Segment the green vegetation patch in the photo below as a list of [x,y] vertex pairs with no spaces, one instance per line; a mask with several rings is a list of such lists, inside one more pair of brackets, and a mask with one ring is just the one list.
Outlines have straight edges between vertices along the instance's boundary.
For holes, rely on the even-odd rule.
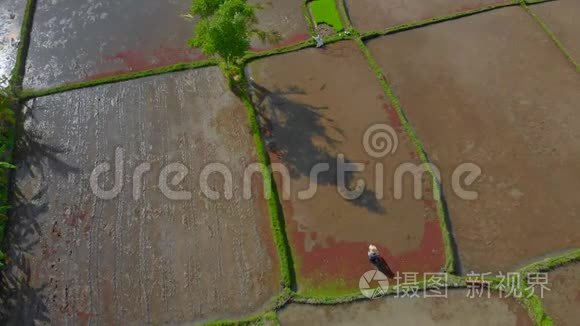
[[320,299],[331,299],[343,297],[347,297],[360,295],[360,291],[357,283],[357,287],[348,286],[344,279],[340,278],[330,279],[323,281],[317,280],[317,282],[299,278],[299,294],[304,297],[310,297]]
[[[11,108],[13,101],[4,90],[0,90],[0,243],[4,236],[5,226],[8,219],[9,203],[10,175],[10,170],[15,167],[9,163],[12,161],[12,153],[15,141],[14,130],[16,120],[14,112]],[[3,266],[4,253],[0,251],[0,267]]]
[[337,32],[343,31],[344,29],[339,13],[337,9],[335,0],[314,0],[309,4],[312,15],[316,24],[316,25],[325,24],[330,26]]
[[25,69],[25,63],[28,53],[31,35],[34,14],[36,7],[36,0],[28,0],[26,6],[20,31],[20,42],[16,58],[16,62],[11,77],[10,84],[14,91],[16,92],[20,91]]

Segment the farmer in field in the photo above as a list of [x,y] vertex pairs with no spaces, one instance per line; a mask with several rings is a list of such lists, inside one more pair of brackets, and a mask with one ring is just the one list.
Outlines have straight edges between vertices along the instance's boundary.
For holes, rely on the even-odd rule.
[[376,246],[375,246],[371,244],[369,246],[368,257],[370,262],[374,264],[376,264],[377,263],[380,256],[380,254]]
[[387,276],[387,277],[392,278],[395,276],[385,260],[381,257],[379,252],[376,246],[375,246],[371,244],[369,246],[368,254],[368,258],[369,260],[376,268],[378,270]]

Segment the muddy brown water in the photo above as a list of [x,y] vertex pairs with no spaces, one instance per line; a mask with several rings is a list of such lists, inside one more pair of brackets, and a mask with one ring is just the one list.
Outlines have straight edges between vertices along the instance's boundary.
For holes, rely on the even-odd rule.
[[505,2],[497,0],[439,0],[433,1],[411,0],[346,0],[347,9],[352,22],[355,27],[362,31],[367,31],[381,29],[396,25],[418,21],[424,19],[450,14],[457,12],[481,8],[491,4]]
[[[16,182],[16,209],[9,224],[7,238],[9,267],[2,276],[2,317],[7,324],[29,324],[33,321],[55,324],[146,324],[178,323],[227,318],[237,318],[260,309],[280,288],[279,268],[264,201],[260,196],[244,201],[239,191],[245,165],[256,161],[253,140],[247,127],[245,107],[226,88],[224,79],[217,67],[198,70],[85,89],[41,98],[28,103],[24,140],[18,151]],[[124,150],[123,188],[118,196],[110,200],[98,199],[90,188],[89,176],[98,163],[109,162],[114,167],[116,147]],[[210,199],[200,193],[199,176],[204,165],[220,161],[230,168],[236,186],[233,199]],[[169,189],[192,191],[192,200],[171,200],[162,194],[159,184],[161,169],[172,163],[181,163],[190,171],[181,183],[173,184],[174,173],[168,176]],[[142,186],[135,188],[134,175],[137,165],[150,162],[151,169],[143,178]],[[218,174],[209,178],[209,188],[218,191],[223,190],[223,180]],[[98,180],[108,190],[114,184],[112,172]]]
[[26,2],[17,0],[0,0],[0,87],[4,87],[7,86],[7,79],[9,78],[15,63],[20,36],[20,28],[23,17],[24,9]]
[[[394,172],[401,163],[417,163],[413,145],[402,129],[396,113],[389,105],[378,83],[357,46],[352,42],[341,42],[322,49],[310,49],[260,60],[250,65],[250,74],[253,78],[254,100],[259,111],[261,123],[271,160],[288,168],[290,177],[286,179],[276,172],[280,195],[284,195],[284,185],[288,186],[290,191],[283,203],[283,207],[293,251],[297,261],[299,282],[303,291],[311,286],[324,287],[339,282],[342,289],[358,289],[358,281],[362,274],[371,268],[366,257],[367,246],[372,243],[379,247],[394,271],[438,271],[443,264],[442,240],[430,186],[426,177],[418,191],[424,196],[417,201],[412,194],[412,177],[407,174],[402,183],[404,194],[402,199],[394,199]],[[395,153],[375,159],[364,151],[363,136],[369,126],[382,123],[392,126],[399,143]],[[349,173],[346,183],[351,190],[358,180],[364,180],[366,184],[361,196],[355,200],[344,199],[337,190],[337,160],[343,155],[345,162],[365,164],[365,172]],[[316,163],[328,163],[330,171],[322,172],[316,179],[309,176]],[[375,182],[375,167],[377,163],[385,164],[383,180]],[[312,198],[300,199],[299,193],[312,185],[317,187]],[[378,184],[384,187],[384,198],[377,199]]]
[[125,72],[136,71],[182,62],[188,62],[201,58],[199,51],[188,48],[187,41],[193,34],[194,21],[188,20],[180,16],[189,12],[191,1],[184,0],[106,1],[52,0],[38,2],[35,14],[24,84],[26,88],[44,88],[75,81],[98,78]]
[[[547,288],[543,293],[542,302],[548,315],[553,319],[556,325],[568,326],[577,325],[580,318],[580,311],[577,306],[580,306],[580,263],[557,268],[548,274],[548,281]],[[539,288],[535,291],[537,295],[541,295]]]
[[251,45],[253,50],[260,50],[287,45],[293,44],[310,38],[307,22],[302,10],[302,6],[303,2],[299,0],[271,0],[267,1],[259,0],[250,0],[249,3],[257,3],[262,5],[263,9],[257,11],[256,13],[258,20],[258,28],[265,31],[275,31],[280,33],[281,39],[280,43],[276,44],[265,43],[256,38],[253,39]]
[[[188,13],[191,5],[191,0],[135,1],[108,2],[100,0],[94,1],[55,0],[39,2],[36,10],[24,85],[28,88],[46,88],[69,82],[100,78],[118,74],[149,69],[172,64],[199,60],[204,58],[199,49],[190,49],[186,43],[194,34],[195,19],[187,19],[181,16]],[[257,11],[259,26],[263,30],[280,32],[282,39],[279,44],[270,44],[254,39],[252,43],[253,50],[259,50],[296,43],[309,38],[306,21],[302,13],[301,1],[286,1],[276,0],[264,5],[264,9]]]
[[329,306],[303,305],[296,304],[288,306],[279,312],[278,316],[281,325],[387,325],[468,325],[472,326],[481,325],[511,325],[516,326],[533,325],[525,309],[512,298],[500,298],[494,293],[488,298],[486,293],[481,297],[469,298],[466,290],[449,290],[447,298],[424,298],[421,293],[419,298],[396,298],[392,297],[343,305]]
[[[519,7],[502,9],[373,40],[368,45],[385,72],[433,162],[441,169],[452,222],[464,270],[487,272],[512,270],[521,263],[561,250],[580,246],[580,206],[577,196],[580,179],[580,119],[577,110],[580,99],[580,76],[532,19]],[[476,183],[463,188],[479,193],[476,200],[463,200],[452,191],[451,175],[456,167],[463,162],[476,163],[483,171]]]
[[580,13],[580,2],[573,0],[560,0],[547,3],[530,6],[531,11],[539,16],[539,17],[548,27],[562,43],[577,63],[580,62],[580,38],[578,34],[580,30],[580,22],[578,19],[578,13]]

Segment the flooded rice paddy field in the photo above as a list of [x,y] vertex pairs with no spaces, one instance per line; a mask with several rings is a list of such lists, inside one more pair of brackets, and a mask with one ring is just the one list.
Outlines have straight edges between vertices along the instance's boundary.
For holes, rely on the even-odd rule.
[[[124,1],[116,3],[105,1],[52,0],[39,2],[36,11],[26,75],[24,84],[26,88],[45,88],[64,83],[100,78],[121,73],[139,71],[172,64],[189,62],[205,58],[199,51],[188,47],[187,42],[193,35],[195,19],[184,17],[189,11],[190,1],[176,0],[154,1]],[[282,38],[280,46],[289,43],[295,43],[309,38],[307,25],[301,10],[301,1],[273,1],[257,12],[260,23],[259,27],[265,30],[279,32]],[[273,47],[254,38],[253,49],[258,50]]]
[[[235,181],[242,180],[245,165],[255,161],[252,139],[247,126],[245,109],[236,97],[228,91],[219,68],[203,69],[86,89],[40,98],[28,103],[23,140],[18,149],[19,168],[16,174],[16,206],[13,223],[9,226],[10,258],[15,264],[5,273],[15,276],[34,292],[34,297],[19,298],[16,291],[14,300],[25,300],[20,304],[16,304],[10,321],[27,324],[33,320],[45,318],[55,324],[92,322],[114,324],[127,320],[137,323],[168,323],[239,316],[257,310],[279,290],[279,271],[264,200],[259,196],[247,201],[241,198],[210,200],[201,193],[197,176],[206,164],[220,162],[228,166]],[[123,187],[118,195],[108,200],[102,195],[96,196],[89,179],[94,168],[102,162],[108,162],[115,167],[98,179],[100,187],[107,190],[116,182]],[[171,164],[183,164],[189,172],[178,186],[173,183],[175,172],[162,181],[163,170]],[[165,184],[173,191],[191,191],[191,200],[170,200],[161,187]],[[208,182],[210,189],[223,189],[223,180],[212,175]],[[133,178],[141,163],[151,164],[140,181]],[[120,162],[115,156],[118,149],[123,150]],[[120,170],[120,180],[113,177]]]
[[252,39],[252,50],[258,51],[281,46],[294,44],[306,40],[310,38],[307,23],[302,10],[302,6],[303,2],[298,0],[271,0],[267,1],[255,0],[251,0],[250,3],[262,4],[263,9],[257,11],[258,27],[263,30],[276,32],[280,34],[281,39],[278,44],[271,44],[263,42],[256,38]]
[[509,325],[518,326],[533,325],[526,312],[513,298],[499,298],[496,292],[484,297],[466,298],[467,290],[450,290],[446,298],[425,298],[421,295],[417,298],[388,298],[348,304],[331,306],[303,305],[298,304],[290,305],[279,312],[278,316],[281,325],[372,325],[398,324],[415,325],[455,325],[459,326],[468,325]]
[[378,30],[397,25],[406,24],[438,16],[449,15],[458,12],[482,8],[487,6],[507,1],[495,0],[439,0],[426,2],[421,0],[345,0],[348,12],[354,27],[362,31]]
[[561,0],[539,4],[531,7],[531,11],[539,17],[563,44],[569,53],[576,62],[580,62],[580,39],[577,34],[580,29],[580,22],[577,18],[577,15],[580,10],[580,2],[573,0]]
[[150,1],[121,1],[117,2],[103,1],[52,0],[38,2],[35,14],[24,84],[25,88],[46,88],[69,82],[99,78],[125,72],[138,71],[166,65],[202,59],[199,51],[190,49],[187,45],[187,41],[192,35],[194,22],[183,17],[190,9],[190,2],[178,0]]
[[[503,9],[372,40],[368,45],[384,70],[433,163],[440,168],[446,188],[446,197],[461,260],[465,271],[508,271],[548,254],[580,246],[580,207],[576,199],[577,185],[580,181],[580,116],[576,113],[580,99],[580,77],[572,66],[522,9],[515,7]],[[478,192],[477,200],[465,200],[456,195],[450,181],[455,168],[463,162],[472,162],[481,168],[481,177],[469,188]],[[510,30],[509,35],[501,35],[504,30]],[[536,68],[549,65],[545,71]]]
[[[25,104],[15,162],[13,208],[5,236],[6,264],[0,277],[0,323],[10,325],[37,324],[183,324],[244,317],[271,309],[270,300],[280,293],[282,276],[261,178],[255,173],[247,190],[244,186],[246,168],[259,160],[244,104],[229,90],[220,69],[211,67],[109,84],[32,99]],[[512,6],[365,41],[430,159],[440,171],[460,273],[511,271],[542,258],[580,247],[580,207],[576,198],[580,161],[579,74],[572,63],[525,10]],[[361,275],[372,268],[365,254],[369,243],[375,243],[394,272],[440,272],[445,264],[444,236],[430,178],[424,173],[417,181],[408,173],[398,180],[396,172],[401,166],[421,164],[414,141],[354,40],[344,40],[318,49],[310,48],[251,61],[246,67],[261,134],[270,161],[286,166],[289,175],[274,171],[296,276],[293,289],[307,298],[357,293]],[[200,52],[186,46],[196,21],[184,18],[192,2],[184,0],[110,2],[99,0],[53,0],[37,2],[23,85],[25,89],[45,88],[204,59]],[[281,324],[381,325],[387,322],[438,325],[531,325],[524,306],[509,298],[466,298],[464,290],[450,290],[449,299],[383,299],[331,306],[289,304],[276,313]],[[369,31],[498,4],[499,0],[384,1],[344,1],[355,29]],[[281,33],[281,44],[271,45],[252,39],[253,52],[295,44],[311,37],[300,1],[272,0],[258,14],[260,28]],[[572,325],[577,320],[578,264],[550,271],[550,290],[541,301],[557,325]],[[580,58],[577,31],[577,0],[559,0],[530,6],[577,62]],[[0,75],[9,75],[14,66],[25,1],[0,0]],[[477,200],[464,200],[456,194],[451,175],[459,164],[468,162],[481,167],[481,176],[467,188],[478,193]],[[375,125],[388,125],[396,142],[391,152],[377,156],[365,146],[365,133]],[[223,196],[227,181],[218,173],[207,175],[207,188],[200,185],[200,176],[207,165],[227,167],[232,175],[233,198]],[[337,166],[339,161],[362,164],[364,169],[339,180]],[[348,191],[356,191],[364,180],[365,188],[358,200],[345,200]],[[328,163],[326,167],[313,176],[313,166]],[[216,190],[221,195],[216,200],[207,196]],[[97,192],[94,187],[119,193]],[[100,177],[90,178],[100,168]],[[244,199],[244,189],[253,196]]]
[[547,286],[550,290],[546,291],[542,300],[548,314],[553,318],[556,325],[571,326],[577,323],[580,318],[580,311],[577,309],[580,304],[580,264],[577,263],[572,265],[561,267],[549,273],[549,282]]
[[[272,57],[250,64],[250,74],[253,79],[254,100],[259,114],[271,160],[289,168],[290,180],[277,179],[282,194],[284,183],[288,183],[291,192],[288,200],[282,201],[292,248],[298,264],[297,274],[300,288],[318,287],[322,290],[351,291],[358,289],[358,280],[363,273],[371,268],[366,257],[368,242],[377,245],[393,269],[397,271],[439,271],[444,263],[441,234],[430,186],[425,182],[424,199],[415,200],[412,195],[412,177],[404,179],[403,189],[408,191],[401,200],[394,199],[394,171],[398,165],[409,162],[418,163],[412,143],[402,129],[397,114],[389,104],[355,42],[343,42],[327,46],[324,50],[313,49]],[[395,153],[376,159],[364,151],[363,137],[369,127],[380,123],[394,126],[399,143]],[[339,182],[337,178],[337,163],[341,156],[345,162],[366,164],[365,172],[352,174],[344,183],[351,189],[359,179],[366,182],[366,189],[357,200],[346,200],[339,193]],[[377,200],[375,167],[377,163],[383,164],[385,173],[382,182],[386,184],[383,198]],[[328,163],[329,171],[320,173],[314,182],[310,178],[312,167],[318,163]],[[316,194],[310,199],[300,199],[299,192],[309,188],[310,183],[317,185]]]
[[8,85],[7,83],[15,63],[20,36],[20,30],[26,2],[17,0],[2,0],[0,3],[0,87],[4,87]]

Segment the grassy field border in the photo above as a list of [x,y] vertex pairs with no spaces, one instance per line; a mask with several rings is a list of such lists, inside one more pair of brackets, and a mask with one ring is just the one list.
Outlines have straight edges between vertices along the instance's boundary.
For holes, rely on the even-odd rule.
[[36,10],[37,0],[27,0],[25,9],[20,30],[20,39],[18,48],[14,67],[12,71],[9,85],[12,91],[15,95],[19,95],[21,89],[26,67],[26,63],[29,49],[34,18],[34,14]]
[[25,89],[20,94],[20,98],[23,100],[28,100],[33,98],[56,94],[79,89],[126,81],[180,71],[202,68],[217,65],[218,61],[210,59],[189,63],[181,63],[135,72],[131,72],[97,79],[68,83],[55,87],[43,89]]
[[[575,60],[569,52],[562,43],[548,26],[542,21],[540,17],[530,10],[528,5],[525,1],[521,1],[520,5],[524,10],[540,27],[547,35],[556,46],[562,53],[575,67],[576,71],[580,73],[580,65]],[[541,3],[546,1],[534,1],[529,4],[536,4]]]
[[[14,158],[14,150],[16,141],[17,129],[19,118],[18,112],[21,104],[9,94],[2,93],[0,96],[0,147],[2,147],[0,154],[0,161],[11,164]],[[4,245],[4,239],[5,231],[9,218],[9,212],[11,207],[12,183],[13,170],[2,166],[0,169],[0,244]],[[4,267],[4,262],[5,256],[3,248],[0,248],[0,268]]]
[[[4,106],[0,108],[2,112],[1,132],[3,140],[4,151],[1,154],[1,160],[8,163],[12,163],[14,158],[14,152],[22,119],[21,115],[22,101],[19,96],[21,91],[30,41],[30,36],[33,23],[33,18],[36,7],[36,0],[27,0],[21,25],[20,32],[20,39],[15,62],[6,91],[7,97],[2,101]],[[8,222],[8,214],[11,207],[12,193],[12,180],[13,174],[11,170],[7,169],[1,169],[0,174],[0,244],[4,245],[4,241],[5,229]],[[0,268],[4,266],[5,253],[0,249]]]
[[[279,260],[283,288],[292,290],[296,285],[296,274],[294,268],[294,262],[289,241],[287,235],[285,222],[283,212],[276,185],[271,168],[271,163],[262,136],[255,108],[248,90],[244,88],[244,93],[239,95],[246,109],[251,133],[254,139],[256,154],[261,164],[261,172],[263,180],[264,192],[271,194],[267,199],[268,210],[270,217],[271,225],[274,239]],[[241,80],[246,80],[244,75]]]
[[348,31],[353,30],[353,26],[349,17],[347,8],[346,7],[345,0],[336,0],[336,4],[338,11],[343,23],[343,25],[346,31]]
[[528,265],[516,271],[522,275],[530,273],[543,272],[547,272],[559,267],[576,262],[580,262],[580,249],[576,249],[567,252],[560,255],[552,256],[545,258],[541,260]]
[[312,36],[316,35],[316,30],[314,24],[313,18],[308,7],[308,2],[309,4],[310,0],[303,0],[302,3],[302,7],[303,15],[306,21],[310,35]]
[[540,298],[536,294],[529,292],[526,288],[525,282],[523,283],[520,290],[526,294],[521,297],[516,299],[521,305],[525,307],[528,312],[529,316],[534,323],[534,325],[541,326],[549,326],[554,325],[552,318],[546,313]]
[[542,3],[549,2],[558,1],[560,0],[520,0],[520,2],[526,4],[530,5]]

